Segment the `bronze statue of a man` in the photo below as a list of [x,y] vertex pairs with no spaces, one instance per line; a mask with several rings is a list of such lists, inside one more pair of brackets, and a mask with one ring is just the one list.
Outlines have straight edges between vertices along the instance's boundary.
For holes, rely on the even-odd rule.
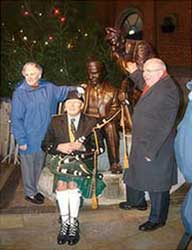
[[[114,86],[104,79],[105,68],[103,63],[97,60],[93,59],[88,61],[87,65],[88,81],[85,91],[85,100],[84,113],[92,117],[103,119],[107,119],[113,116],[120,108],[120,104],[118,98],[118,90]],[[106,124],[103,129],[104,131],[104,136],[106,140],[109,161],[110,165],[110,169],[112,173],[117,174],[121,173],[122,171],[121,165],[119,163],[120,159],[119,154],[119,134],[118,130],[119,122],[119,117],[117,116]]]
[[151,44],[144,40],[136,40],[125,38],[120,30],[112,27],[105,28],[106,34],[106,40],[109,44],[111,49],[111,57],[115,60],[122,70],[126,75],[124,80],[122,81],[119,93],[119,98],[122,102],[125,97],[129,100],[129,108],[131,113],[133,112],[133,108],[140,96],[141,92],[138,88],[135,88],[135,84],[132,83],[136,80],[132,78],[132,71],[128,72],[126,65],[129,63],[135,64],[137,70],[141,72],[143,69],[143,65],[147,59],[153,58],[157,56],[155,51]]
[[145,61],[151,58],[153,58],[157,56],[155,51],[151,44],[148,42],[144,40],[136,40],[124,38],[124,37],[121,31],[115,28],[109,27],[105,28],[106,34],[106,40],[109,44],[111,48],[112,56],[122,68],[124,68],[123,67],[122,63],[125,62],[129,61],[134,62],[136,63],[139,70],[143,70],[143,65]]

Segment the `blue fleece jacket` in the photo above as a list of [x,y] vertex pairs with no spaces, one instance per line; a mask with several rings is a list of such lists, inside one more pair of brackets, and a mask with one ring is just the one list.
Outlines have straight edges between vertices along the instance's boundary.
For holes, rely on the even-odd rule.
[[21,145],[27,144],[27,151],[21,151],[19,153],[28,154],[41,151],[41,143],[44,137],[52,115],[56,113],[58,102],[64,101],[68,93],[73,87],[57,86],[50,82],[43,80],[39,80],[39,87],[35,89],[28,85],[24,79],[17,87],[13,94],[12,102],[11,123],[12,132],[18,144]]

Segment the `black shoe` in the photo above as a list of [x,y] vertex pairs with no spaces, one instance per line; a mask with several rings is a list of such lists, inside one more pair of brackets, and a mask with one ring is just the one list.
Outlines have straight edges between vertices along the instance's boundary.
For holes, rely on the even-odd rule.
[[30,201],[30,202],[35,204],[39,204],[39,205],[44,203],[44,201],[38,199],[34,196],[35,197],[31,196],[27,196],[26,195],[25,200]]
[[185,232],[182,237],[178,245],[177,250],[187,250],[188,246],[190,242],[191,240],[192,242],[192,235],[191,235],[186,232]]
[[68,245],[73,245],[77,244],[80,239],[79,228],[79,223],[77,219],[74,224],[71,224],[69,228],[68,241]]
[[44,201],[44,197],[45,198],[43,194],[39,193],[37,193],[34,197],[38,200]]
[[135,209],[140,210],[142,211],[147,210],[147,203],[145,202],[141,204],[137,205],[132,205],[126,201],[124,202],[119,203],[119,208],[126,210]]
[[139,226],[139,230],[142,231],[153,231],[159,228],[164,226],[166,224],[164,223],[156,223],[148,221],[143,224]]
[[68,223],[61,223],[61,225],[59,233],[57,237],[57,243],[60,245],[64,244],[68,241],[68,237],[69,225]]

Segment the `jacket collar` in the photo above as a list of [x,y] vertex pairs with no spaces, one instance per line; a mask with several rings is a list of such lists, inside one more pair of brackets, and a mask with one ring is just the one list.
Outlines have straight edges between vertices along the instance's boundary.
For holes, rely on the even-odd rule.
[[[76,134],[76,138],[74,139],[77,139],[83,135],[84,133],[85,127],[84,123],[85,117],[83,113],[81,113],[78,126]],[[61,122],[60,126],[61,126],[63,131],[68,131],[68,122],[67,116],[66,112],[62,115],[62,119],[60,120]],[[69,141],[69,139],[68,132],[66,134],[67,139],[66,137],[67,141]]]
[[159,85],[160,84],[165,81],[165,80],[169,78],[169,77],[168,73],[165,77],[164,75],[164,78],[160,78],[158,82],[157,82],[152,86],[151,86],[145,94],[139,98],[138,103],[139,104],[141,102],[148,96],[152,93],[154,89],[156,89]]
[[[34,88],[27,84],[26,80],[22,80],[21,83],[20,81],[16,87],[17,88],[22,89],[26,91],[33,91],[34,89]],[[39,79],[39,87],[37,89],[44,87],[46,83],[46,81],[41,79],[40,81]]]

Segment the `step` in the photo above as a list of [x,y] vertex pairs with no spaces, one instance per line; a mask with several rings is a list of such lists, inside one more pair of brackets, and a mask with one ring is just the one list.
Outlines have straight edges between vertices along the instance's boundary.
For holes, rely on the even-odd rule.
[[19,181],[20,177],[20,169],[19,167],[12,164],[1,164],[0,169],[0,209],[7,207],[9,203],[13,200]]

